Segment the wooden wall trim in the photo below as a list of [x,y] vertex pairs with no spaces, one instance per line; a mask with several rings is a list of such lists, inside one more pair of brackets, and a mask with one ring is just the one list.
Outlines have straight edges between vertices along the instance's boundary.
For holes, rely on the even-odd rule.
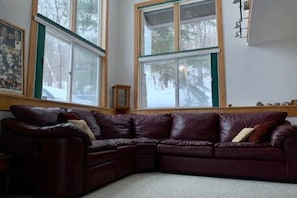
[[289,105],[287,106],[270,106],[256,107],[258,106],[252,107],[239,107],[211,108],[185,108],[171,109],[167,108],[161,109],[134,109],[129,112],[132,114],[157,114],[163,113],[184,112],[198,112],[202,113],[206,112],[227,113],[234,113],[255,112],[276,111],[280,111],[287,112],[289,117],[297,117],[297,105]]
[[91,110],[99,111],[106,114],[115,114],[115,113],[114,109],[108,108],[96,107],[84,105],[75,104],[59,102],[50,101],[37,99],[33,99],[28,97],[22,96],[24,97],[19,96],[7,95],[0,95],[0,111],[8,111],[10,106],[15,105],[28,105],[32,106],[49,107],[62,107],[69,108],[73,107],[82,108],[86,109]]
[[103,49],[105,49],[105,55],[102,59],[101,72],[100,78],[101,76],[101,92],[100,94],[101,98],[100,102],[100,106],[105,107],[107,107],[108,103],[108,60],[108,25],[109,17],[108,19],[109,13],[109,0],[105,0],[107,1],[103,1],[103,6],[107,9],[102,12],[104,12],[104,16],[106,19],[107,20],[102,20],[103,24],[102,26],[104,34],[104,35],[102,39],[103,45]]
[[[156,109],[131,109],[129,114],[158,114],[162,113],[185,112],[199,112],[201,113],[206,112],[229,113],[257,112],[274,111],[280,111],[287,112],[289,117],[297,117],[297,105],[290,105],[286,106],[267,106],[259,107],[255,106],[239,107],[212,108],[176,108],[172,109],[168,108]],[[72,104],[68,103],[57,102],[30,98],[11,95],[6,95],[0,94],[0,111],[7,111],[11,105],[29,105],[33,106],[54,107],[60,107],[71,108],[69,107],[86,108],[84,109],[99,111],[106,114],[115,114],[115,110],[111,108],[94,107],[85,105]]]
[[135,3],[134,8],[134,97],[133,99],[134,103],[133,107],[136,108],[138,108],[139,104],[138,100],[139,84],[139,71],[138,58],[140,50],[140,34],[139,29],[141,25],[139,20],[140,12],[138,9],[139,5]]
[[224,46],[223,27],[223,21],[222,4],[222,0],[217,0],[216,3],[217,23],[218,44],[220,50],[218,60],[219,64],[218,65],[219,85],[219,106],[222,107],[227,107],[226,97],[226,93],[225,66],[225,61]]
[[38,6],[38,0],[32,0],[31,23],[29,44],[28,63],[28,67],[26,71],[27,71],[27,73],[24,85],[25,85],[25,91],[24,95],[28,97],[33,97],[34,95],[35,79],[35,73],[36,57],[37,35],[38,23],[34,20],[34,16],[38,15],[37,14]]

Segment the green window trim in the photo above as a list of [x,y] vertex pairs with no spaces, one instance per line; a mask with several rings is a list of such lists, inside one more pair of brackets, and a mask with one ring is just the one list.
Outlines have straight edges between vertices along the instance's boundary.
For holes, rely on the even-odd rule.
[[35,87],[34,98],[36,98],[41,99],[42,93],[42,87],[43,69],[43,59],[44,55],[45,37],[45,26],[41,24],[39,24],[38,27],[38,39],[37,50],[36,67]]
[[[35,73],[34,98],[39,99],[41,99],[42,95],[43,70],[44,52],[45,48],[46,26],[47,25],[49,25],[57,29],[63,33],[68,35],[72,37],[71,42],[75,43],[93,52],[96,51],[99,56],[104,57],[105,55],[105,50],[92,43],[81,37],[75,33],[57,24],[46,17],[42,15],[38,14],[35,18],[38,23],[37,54],[35,68]],[[80,44],[84,43],[84,45]],[[81,41],[79,42],[76,41]]]
[[[67,29],[51,20],[44,16],[40,14],[37,14],[37,16],[35,16],[35,20],[40,24],[52,26],[54,28],[62,32],[63,33],[68,35],[74,38],[73,40],[76,40],[86,44],[83,46],[91,50],[92,51],[90,48],[92,48],[96,50],[97,51],[99,51],[100,55],[100,56],[104,57],[105,55],[105,50],[96,45],[80,36],[72,31]],[[86,46],[90,46],[91,47],[86,47]]]
[[213,102],[212,106],[215,107],[219,107],[219,93],[218,76],[218,54],[216,53],[211,53],[211,68],[212,86],[212,102]]

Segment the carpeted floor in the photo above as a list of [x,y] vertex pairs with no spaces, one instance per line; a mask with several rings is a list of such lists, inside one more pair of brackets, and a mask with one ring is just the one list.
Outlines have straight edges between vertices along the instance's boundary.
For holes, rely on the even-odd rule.
[[297,184],[293,184],[272,182],[233,179],[209,177],[180,175],[160,173],[156,172],[157,173],[152,173],[134,174],[97,190],[86,195],[82,198],[297,198]]

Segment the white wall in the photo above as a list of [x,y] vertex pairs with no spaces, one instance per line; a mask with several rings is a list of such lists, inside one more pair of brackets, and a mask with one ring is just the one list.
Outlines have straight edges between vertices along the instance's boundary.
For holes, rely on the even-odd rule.
[[123,84],[131,86],[131,104],[134,104],[133,100],[134,92],[134,41],[134,3],[144,2],[144,0],[109,0],[109,21],[108,50],[109,54],[108,61],[108,85],[109,91],[108,96],[112,95],[111,94],[111,87],[116,84]]
[[[297,98],[297,89],[295,88],[297,84],[297,51],[297,40],[287,40],[272,42],[255,46],[248,46],[245,39],[239,39],[234,37],[235,33],[234,25],[239,16],[238,5],[233,4],[232,1],[222,0],[223,4],[223,16],[224,32],[226,77],[227,103],[236,106],[254,106],[258,101],[262,101],[264,104],[289,101],[293,99]],[[144,2],[140,0],[110,0],[109,49],[109,76],[108,86],[110,87],[114,84],[128,84],[133,86],[133,82],[134,68],[133,64],[134,42],[134,15],[133,11],[135,2]]]
[[30,28],[31,21],[32,5],[32,0],[0,0],[0,17],[1,19],[6,21],[13,25],[14,25],[24,30],[25,39],[24,60],[24,64],[25,70],[27,69],[28,59],[29,46]]
[[245,39],[234,38],[235,32],[234,26],[239,17],[239,13],[238,6],[226,1],[223,1],[223,17],[224,31],[225,53],[227,103],[236,106],[250,106],[255,105],[258,101],[262,101],[264,104],[271,103],[290,101],[293,99],[297,98],[297,89],[295,88],[297,83],[297,78],[295,77],[297,73],[297,40],[287,40],[275,41],[254,46],[248,46]]

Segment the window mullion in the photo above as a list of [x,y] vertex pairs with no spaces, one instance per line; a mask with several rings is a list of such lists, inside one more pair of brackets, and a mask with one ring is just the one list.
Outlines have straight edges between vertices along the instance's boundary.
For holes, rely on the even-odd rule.
[[145,20],[144,19],[144,12],[142,11],[140,11],[140,16],[141,18],[139,22],[139,29],[140,29],[139,33],[140,43],[141,47],[139,47],[140,54],[143,55],[144,55],[144,45],[143,47],[144,41],[144,30],[143,25]]
[[72,102],[72,92],[73,88],[72,90],[73,84],[73,71],[74,55],[74,43],[72,42],[69,44],[71,45],[70,50],[69,64],[68,71],[69,71],[68,74],[68,78],[67,95],[67,101]]
[[179,24],[180,14],[180,8],[179,3],[175,3],[174,6],[174,29],[175,45],[175,51],[179,51],[180,47],[180,28]]
[[175,106],[178,107],[180,106],[179,97],[180,93],[179,92],[179,85],[180,87],[179,83],[179,79],[180,81],[179,76],[179,59],[176,59],[175,64],[176,62],[175,67],[175,76],[176,80],[175,95]]
[[76,26],[77,22],[77,1],[79,0],[73,0],[72,2],[71,9],[72,11],[71,12],[70,23],[71,29],[73,32],[77,32],[77,26],[76,28],[77,24]]
[[[99,27],[98,25],[99,30],[98,31],[99,45],[103,47],[102,48],[106,49],[107,47],[107,37],[108,39],[107,30],[108,26],[107,22],[108,16],[108,1],[106,0],[100,0],[100,2],[98,4],[98,8],[99,14],[98,12],[99,18]],[[107,20],[104,20],[105,19]]]

